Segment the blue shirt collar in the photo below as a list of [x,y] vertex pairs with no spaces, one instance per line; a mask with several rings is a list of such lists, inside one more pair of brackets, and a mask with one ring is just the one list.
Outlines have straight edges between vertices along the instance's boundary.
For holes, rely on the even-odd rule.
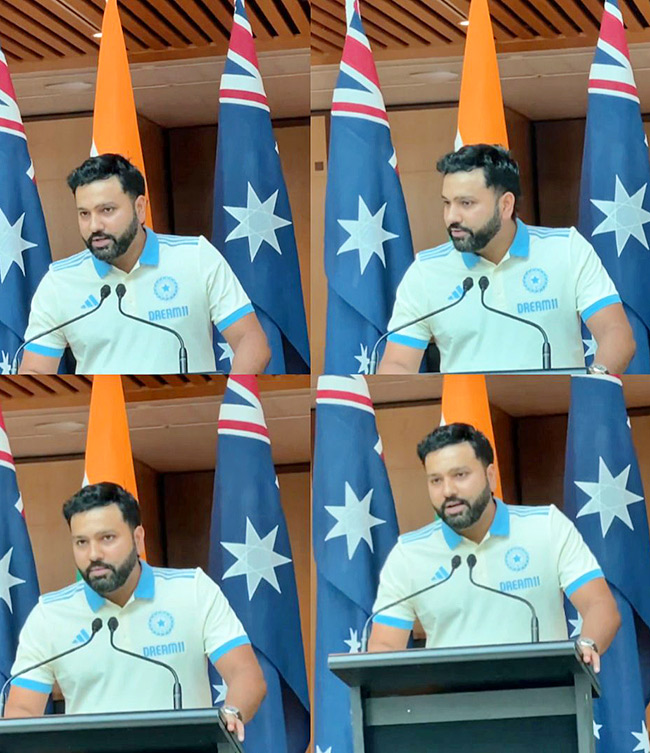
[[[516,219],[517,228],[516,233],[512,243],[509,249],[509,255],[524,258],[529,256],[529,234],[526,225],[520,220]],[[473,269],[482,257],[478,254],[471,252],[460,252],[467,269]]]
[[[145,562],[141,560],[141,574],[133,595],[133,599],[153,599],[155,591],[155,580],[153,568]],[[96,592],[84,581],[84,590],[89,607],[95,613],[105,604],[106,599]]]
[[[157,266],[159,262],[159,241],[155,232],[148,228],[145,228],[146,235],[146,239],[144,247],[139,259],[140,264],[152,266]],[[91,258],[98,276],[103,279],[114,266],[107,262],[97,259],[93,254]]]
[[[507,505],[501,500],[495,497],[496,509],[495,516],[489,530],[490,536],[500,536],[507,537],[509,534],[509,511]],[[463,536],[449,527],[445,522],[441,522],[443,536],[449,548],[453,550],[459,545],[464,538]]]

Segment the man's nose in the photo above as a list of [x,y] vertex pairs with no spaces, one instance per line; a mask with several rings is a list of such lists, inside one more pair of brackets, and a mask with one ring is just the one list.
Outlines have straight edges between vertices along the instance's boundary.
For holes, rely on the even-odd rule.
[[102,232],[105,226],[104,224],[104,220],[99,213],[92,213],[90,219],[89,224],[89,228],[91,233]]

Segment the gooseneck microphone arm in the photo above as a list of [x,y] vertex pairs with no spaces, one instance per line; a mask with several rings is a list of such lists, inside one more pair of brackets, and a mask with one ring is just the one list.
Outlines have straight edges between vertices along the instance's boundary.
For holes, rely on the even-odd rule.
[[69,649],[47,659],[23,669],[9,677],[0,690],[0,695],[1,709],[0,718],[4,717],[5,706],[6,702],[5,693],[6,689],[13,680],[22,675],[69,654],[84,648],[88,645],[103,626],[103,621],[99,618],[95,618],[91,625],[91,634],[86,641]]
[[19,356],[28,344],[55,331],[78,321],[95,313],[100,308],[104,301],[111,294],[111,287],[105,283],[100,290],[100,300],[95,307],[86,312],[36,335],[23,342],[14,355],[11,366],[10,374],[15,375],[18,369],[18,360]]
[[544,329],[537,323],[492,307],[485,303],[484,296],[489,284],[489,280],[486,276],[482,276],[479,280],[479,287],[481,291],[481,304],[489,311],[506,317],[516,321],[522,323],[535,327],[542,335],[543,339],[542,354],[543,370],[551,370],[551,346],[547,335]]
[[182,689],[177,672],[169,665],[158,660],[138,654],[116,646],[114,642],[114,634],[119,626],[117,618],[111,617],[107,622],[110,633],[110,645],[117,651],[126,655],[163,667],[172,673],[174,679],[173,694],[173,706],[174,710],[182,710]]
[[371,622],[378,614],[403,602],[441,585],[447,582],[461,565],[461,558],[458,554],[452,558],[451,565],[451,571],[444,579],[435,582],[417,591],[399,599],[391,603],[387,604],[376,610],[369,616],[364,625],[361,637],[361,652],[367,651],[368,633],[368,629]]
[[472,277],[466,277],[462,283],[462,293],[458,299],[447,305],[410,321],[384,333],[376,342],[372,349],[369,366],[368,374],[375,374],[377,365],[377,349],[382,342],[391,335],[423,320],[439,314],[459,304],[465,297],[468,291],[473,287],[474,281]]
[[521,597],[492,588],[476,582],[473,578],[473,570],[477,562],[475,554],[470,554],[467,558],[467,562],[469,570],[469,578],[471,583],[477,587],[499,595],[514,599],[523,603],[531,610],[531,643],[539,643],[539,623],[535,609],[531,602]]
[[182,336],[176,330],[156,322],[151,322],[143,318],[132,315],[125,312],[122,307],[122,300],[126,293],[126,287],[121,283],[116,286],[116,293],[118,297],[118,311],[125,317],[133,320],[171,333],[179,340],[179,374],[188,374],[188,362],[187,351]]

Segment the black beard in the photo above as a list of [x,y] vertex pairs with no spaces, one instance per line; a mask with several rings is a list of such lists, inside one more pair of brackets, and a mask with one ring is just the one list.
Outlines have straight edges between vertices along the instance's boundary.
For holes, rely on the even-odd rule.
[[[441,509],[436,511],[441,519],[451,528],[456,531],[461,531],[471,526],[478,521],[489,503],[492,499],[492,493],[488,482],[485,488],[472,503],[465,499],[454,497],[446,499]],[[445,513],[445,507],[452,502],[458,502],[466,504],[465,510],[461,513],[449,516]]]
[[[84,240],[87,247],[96,258],[109,263],[123,255],[129,248],[136,236],[140,227],[140,223],[135,212],[131,223],[124,233],[118,237],[104,233],[94,233],[88,238]],[[98,249],[93,247],[92,241],[99,238],[107,238],[112,240],[112,244],[104,248]]]
[[[499,208],[497,204],[493,217],[482,227],[476,231],[472,231],[458,223],[454,223],[447,228],[452,243],[457,251],[477,253],[485,248],[501,229],[502,225]],[[468,234],[463,238],[456,238],[450,234],[453,229],[465,230]]]
[[[117,568],[101,561],[94,561],[90,563],[86,571],[79,571],[85,581],[93,590],[102,595],[113,592],[123,586],[136,565],[138,561],[137,550],[135,546],[125,561],[120,565]],[[92,577],[90,573],[91,568],[101,566],[110,570],[109,574],[100,576]]]

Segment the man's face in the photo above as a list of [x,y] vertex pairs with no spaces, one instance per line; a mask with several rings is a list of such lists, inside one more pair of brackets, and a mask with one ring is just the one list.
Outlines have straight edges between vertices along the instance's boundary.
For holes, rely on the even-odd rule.
[[138,551],[142,542],[143,530],[141,526],[132,531],[130,527],[124,520],[120,509],[115,503],[72,515],[70,525],[75,563],[82,576],[89,586],[102,595],[110,593],[123,586],[136,565],[138,557]]
[[473,525],[481,516],[491,500],[495,479],[494,465],[490,465],[486,468],[476,456],[473,447],[467,442],[453,444],[430,453],[425,458],[424,462],[428,485],[428,490],[432,505],[441,519],[454,530],[461,531]]
[[442,193],[445,225],[454,246],[458,251],[480,253],[502,228],[502,197],[498,197],[494,188],[486,186],[483,168],[479,168],[468,172],[449,173],[444,177]]
[[80,232],[86,245],[96,258],[109,263],[121,256],[127,251],[135,238],[144,219],[145,198],[141,196],[135,200],[123,191],[119,180],[116,175],[104,180],[99,180],[78,188],[75,195]]

